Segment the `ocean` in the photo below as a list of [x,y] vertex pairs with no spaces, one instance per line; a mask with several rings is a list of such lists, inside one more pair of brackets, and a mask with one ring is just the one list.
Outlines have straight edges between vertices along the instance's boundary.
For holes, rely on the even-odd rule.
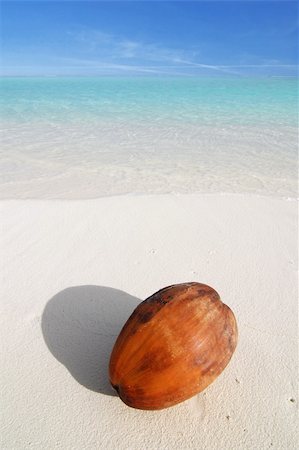
[[133,193],[195,193],[199,192],[248,193],[281,197],[297,197],[298,103],[297,79],[291,78],[258,78],[182,77],[178,78],[122,77],[76,77],[70,78],[48,77],[1,78],[1,171],[0,198],[95,198],[100,196]]

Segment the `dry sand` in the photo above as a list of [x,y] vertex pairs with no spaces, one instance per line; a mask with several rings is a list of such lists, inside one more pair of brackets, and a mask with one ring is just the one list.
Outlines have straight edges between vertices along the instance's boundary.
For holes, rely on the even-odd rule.
[[[124,196],[81,201],[11,200],[1,202],[1,234],[2,290],[1,301],[2,384],[1,403],[2,412],[1,449],[126,449],[130,450],[157,449],[267,449],[296,449],[297,371],[297,323],[296,230],[297,202],[246,195],[211,195]],[[177,406],[161,411],[142,411],[129,408],[111,391],[107,378],[107,368],[110,351],[122,325],[139,302],[164,286],[185,281],[199,281],[213,286],[235,313],[239,328],[239,344],[231,362],[219,378],[201,394]]]

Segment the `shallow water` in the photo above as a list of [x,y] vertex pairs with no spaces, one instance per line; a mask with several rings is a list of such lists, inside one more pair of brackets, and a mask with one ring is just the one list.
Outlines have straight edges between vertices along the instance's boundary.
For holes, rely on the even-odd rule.
[[1,113],[2,117],[1,146],[1,198],[87,198],[125,193],[206,192],[245,192],[294,198],[297,194],[297,83],[295,79],[197,78],[112,78],[6,78],[1,80]]

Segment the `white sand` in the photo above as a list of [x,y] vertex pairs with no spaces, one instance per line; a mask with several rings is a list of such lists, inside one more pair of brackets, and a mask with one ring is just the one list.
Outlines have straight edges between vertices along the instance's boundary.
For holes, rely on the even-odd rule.
[[[211,195],[126,196],[80,201],[46,201],[14,200],[1,202],[1,260],[2,264],[1,339],[3,351],[1,379],[2,429],[2,449],[126,449],[130,450],[157,449],[296,449],[295,421],[298,402],[296,380],[297,348],[296,222],[297,202],[243,195]],[[134,307],[142,300],[164,286],[185,281],[199,281],[213,286],[235,313],[239,327],[239,344],[231,362],[220,377],[204,392],[184,403],[162,411],[143,411],[127,408],[110,389],[107,379],[108,358],[117,334]]]

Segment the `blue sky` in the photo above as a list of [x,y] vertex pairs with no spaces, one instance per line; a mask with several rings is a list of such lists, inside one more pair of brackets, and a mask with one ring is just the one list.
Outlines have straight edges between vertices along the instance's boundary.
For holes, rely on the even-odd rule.
[[1,14],[2,74],[7,75],[202,75],[264,75],[295,76],[298,62],[296,45],[298,34],[297,2],[291,1],[244,0],[232,1],[156,1],[70,1],[7,1],[1,3]]

